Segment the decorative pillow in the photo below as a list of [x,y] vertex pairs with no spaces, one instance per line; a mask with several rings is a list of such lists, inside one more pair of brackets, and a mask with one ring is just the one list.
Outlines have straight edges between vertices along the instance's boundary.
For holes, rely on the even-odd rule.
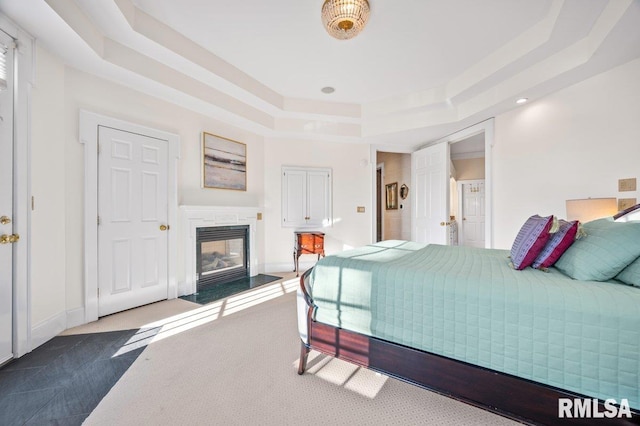
[[635,286],[640,288],[640,257],[637,259],[622,270],[616,277],[616,279],[627,284]]
[[551,234],[549,239],[543,249],[532,264],[532,267],[538,269],[551,267],[573,243],[575,240],[579,224],[578,220],[569,222],[561,219],[559,222],[559,227],[557,232]]
[[585,223],[583,227],[586,235],[569,247],[556,263],[555,267],[567,275],[577,280],[606,281],[615,277],[628,265],[640,256],[640,222],[614,222],[610,217]]
[[553,216],[541,217],[538,215],[534,215],[527,220],[518,233],[511,249],[511,259],[514,269],[521,270],[531,265],[544,247],[550,236],[549,231],[553,223]]

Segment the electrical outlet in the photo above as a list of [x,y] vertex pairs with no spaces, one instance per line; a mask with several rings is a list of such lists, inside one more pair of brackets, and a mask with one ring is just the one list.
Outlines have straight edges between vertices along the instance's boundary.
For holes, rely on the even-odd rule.
[[365,211],[365,207],[363,206],[358,206],[357,208],[357,212],[360,213],[364,213]]
[[621,192],[632,191],[636,191],[636,178],[630,178],[626,179],[619,179],[619,186],[618,190]]

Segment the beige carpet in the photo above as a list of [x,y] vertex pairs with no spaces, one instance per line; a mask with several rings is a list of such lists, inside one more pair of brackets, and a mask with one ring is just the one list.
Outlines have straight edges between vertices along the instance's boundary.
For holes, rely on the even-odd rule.
[[87,419],[85,425],[258,425],[489,425],[514,424],[510,420],[391,378],[312,352],[308,370],[302,377],[296,374],[299,345],[296,325],[295,298],[296,278],[264,286],[222,301],[203,306],[180,300],[167,301],[108,317],[89,325],[70,330],[68,334],[140,327],[154,330],[155,338]]

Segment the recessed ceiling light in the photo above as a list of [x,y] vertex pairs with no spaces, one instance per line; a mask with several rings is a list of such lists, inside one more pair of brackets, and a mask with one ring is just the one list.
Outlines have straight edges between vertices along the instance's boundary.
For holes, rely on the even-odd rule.
[[321,91],[326,94],[330,94],[334,92],[335,90],[335,88],[329,86],[321,88]]
[[520,98],[515,102],[518,104],[523,104],[527,102],[528,100],[528,98]]

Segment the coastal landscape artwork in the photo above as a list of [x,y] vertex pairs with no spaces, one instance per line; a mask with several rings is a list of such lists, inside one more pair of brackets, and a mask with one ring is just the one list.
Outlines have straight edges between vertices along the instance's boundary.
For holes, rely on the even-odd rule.
[[203,132],[203,186],[206,188],[214,188],[246,191],[246,145],[236,141],[205,132]]

